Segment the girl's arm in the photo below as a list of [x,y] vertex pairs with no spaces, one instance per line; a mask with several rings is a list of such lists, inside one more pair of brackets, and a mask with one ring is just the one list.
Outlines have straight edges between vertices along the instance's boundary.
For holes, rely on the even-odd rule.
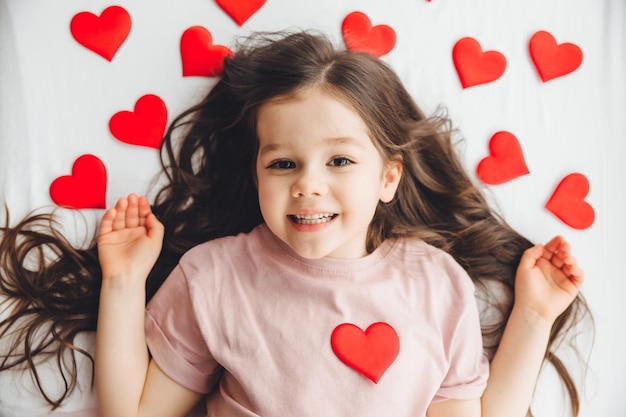
[[538,245],[527,250],[521,258],[516,277],[514,306],[508,321],[499,347],[491,363],[490,374],[487,387],[482,398],[482,416],[491,417],[526,417],[545,354],[552,326],[557,318],[575,300],[585,276],[570,253],[570,246],[561,236],[557,236],[544,246]]
[[491,363],[489,380],[485,391],[481,400],[462,401],[450,400],[430,405],[427,417],[455,417],[472,416],[495,417],[525,417],[528,410],[549,339],[551,328],[558,316],[570,305],[577,295],[584,279],[583,273],[570,253],[570,246],[562,237],[557,236],[544,246],[538,245],[525,251],[517,270],[516,281],[515,302],[498,349]]
[[101,222],[98,238],[98,250],[102,273],[102,283],[96,339],[95,370],[96,389],[101,417],[170,416],[184,416],[199,399],[200,395],[181,386],[166,376],[154,362],[150,361],[146,345],[144,325],[145,303],[145,285],[146,279],[160,252],[164,233],[163,226],[152,213],[146,198],[131,194],[126,198],[120,199],[114,208],[107,211]]

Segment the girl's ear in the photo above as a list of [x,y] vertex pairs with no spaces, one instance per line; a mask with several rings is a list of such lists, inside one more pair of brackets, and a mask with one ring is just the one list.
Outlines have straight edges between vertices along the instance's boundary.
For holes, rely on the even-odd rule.
[[382,177],[380,199],[383,203],[387,203],[391,201],[394,197],[400,181],[402,173],[402,165],[401,161],[396,161],[392,160],[387,163]]

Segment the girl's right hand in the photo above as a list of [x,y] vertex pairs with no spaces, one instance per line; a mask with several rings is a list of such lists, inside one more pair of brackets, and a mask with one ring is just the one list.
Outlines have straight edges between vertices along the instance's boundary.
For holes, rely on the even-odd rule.
[[106,211],[101,221],[98,234],[98,255],[102,270],[103,282],[108,280],[129,278],[144,277],[144,281],[158,257],[162,246],[164,231],[164,227],[152,212],[146,197],[139,197],[132,193],[126,198],[118,199],[116,206]]

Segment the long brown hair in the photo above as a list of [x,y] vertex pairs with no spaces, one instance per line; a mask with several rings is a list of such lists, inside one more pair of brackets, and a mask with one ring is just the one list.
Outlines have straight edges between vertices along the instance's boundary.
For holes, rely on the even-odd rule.
[[[31,214],[10,228],[10,219],[7,210],[5,227],[1,227],[0,252],[0,310],[0,338],[7,350],[0,352],[0,372],[11,369],[29,370],[43,398],[55,409],[72,393],[77,384],[78,363],[75,355],[83,355],[93,363],[92,354],[73,343],[79,333],[95,330],[99,298],[100,272],[95,246],[87,250],[75,249],[58,230],[60,225],[55,222],[55,216],[50,213]],[[44,389],[45,382],[38,372],[38,365],[44,361],[52,361],[56,364],[64,389],[60,396],[54,397]]]
[[[261,106],[273,100],[290,96],[305,88],[319,88],[349,102],[367,124],[374,142],[384,159],[402,160],[403,176],[393,202],[379,205],[369,230],[368,249],[372,250],[388,237],[416,236],[450,253],[466,270],[498,316],[496,321],[484,322],[483,330],[486,347],[495,351],[512,307],[515,272],[523,251],[533,243],[511,228],[489,205],[483,191],[469,177],[457,153],[452,125],[443,112],[427,117],[420,110],[393,70],[382,61],[364,53],[338,49],[324,36],[309,32],[254,34],[240,44],[233,56],[225,59],[222,76],[201,102],[179,115],[169,127],[162,145],[162,163],[165,182],[155,200],[153,211],[164,224],[166,232],[163,250],[147,281],[148,300],[154,294],[185,251],[201,242],[250,230],[262,222],[253,170],[258,144],[256,133],[257,114]],[[545,359],[554,364],[569,393],[574,415],[578,414],[579,398],[572,378],[553,351],[554,343],[588,310],[580,295],[555,323]],[[96,261],[93,257],[77,252],[76,264],[60,263],[53,278],[59,280],[74,268],[98,275],[100,271],[84,265]],[[498,293],[491,292],[492,282],[499,288]],[[96,314],[97,304],[94,300],[92,318]],[[13,258],[13,268],[20,267]]]

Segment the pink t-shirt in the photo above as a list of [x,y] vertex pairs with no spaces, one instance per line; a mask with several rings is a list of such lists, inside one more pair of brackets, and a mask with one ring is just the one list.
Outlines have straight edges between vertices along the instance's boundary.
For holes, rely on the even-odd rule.
[[176,382],[199,393],[211,393],[207,398],[207,416],[243,416],[378,416],[411,417],[424,416],[430,403],[447,399],[472,399],[481,397],[488,375],[488,363],[484,355],[473,282],[450,255],[417,239],[387,240],[373,253],[363,258],[351,260],[301,258],[264,226],[260,225],[250,233],[211,241],[193,248],[186,254],[147,307],[146,328],[149,349],[160,368]]

